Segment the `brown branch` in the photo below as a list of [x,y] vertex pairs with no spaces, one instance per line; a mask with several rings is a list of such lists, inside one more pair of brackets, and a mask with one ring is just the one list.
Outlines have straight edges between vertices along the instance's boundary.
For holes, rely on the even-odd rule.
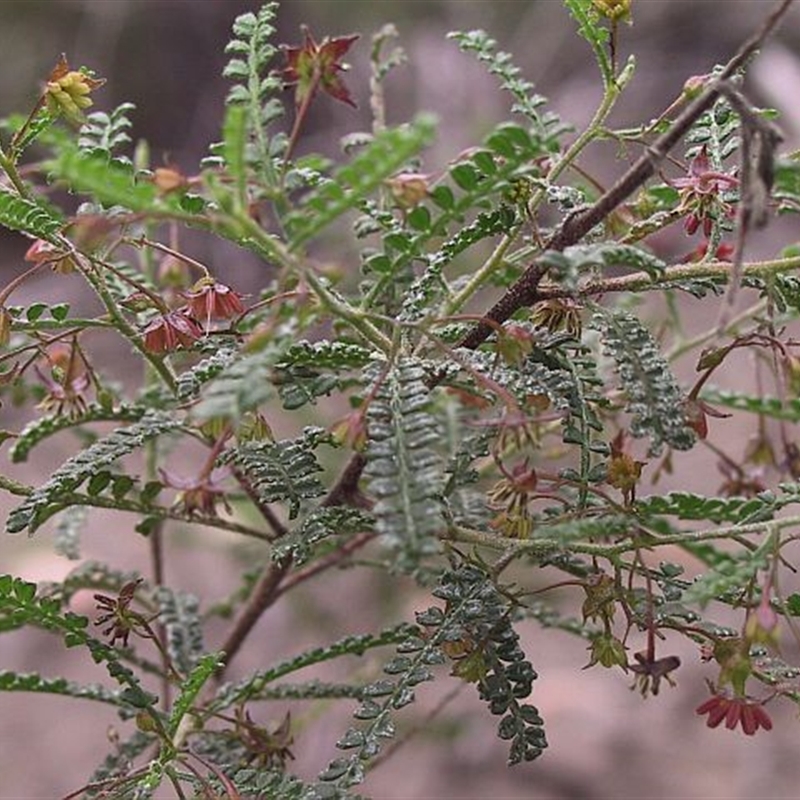
[[[368,541],[363,535],[349,541],[331,555],[294,576],[290,583],[282,583],[294,562],[291,554],[269,565],[259,579],[227,638],[220,648],[226,656],[216,673],[216,679],[220,680],[228,667],[261,617],[288,588],[334,565]],[[362,455],[356,453],[347,464],[339,479],[321,505],[329,507],[348,504],[358,505],[361,498],[358,491],[358,482],[366,461]],[[236,475],[240,483],[273,528],[278,539],[289,531],[275,516],[269,507],[257,500],[245,476]]]
[[367,531],[354,536],[339,548],[325,557],[319,559],[307,567],[296,572],[279,587],[276,592],[276,598],[295,586],[328,569],[339,564],[349,556],[375,538],[377,534]]
[[[720,84],[734,75],[760,47],[785,15],[794,0],[780,0],[756,33],[743,43],[718,76],[676,119],[671,128],[656,140],[627,172],[589,208],[569,216],[544,245],[543,250],[562,251],[567,247],[576,244],[646,182],[655,172],[660,162],[688,131],[701,115],[711,108],[720,96]],[[540,299],[539,284],[550,268],[535,261],[492,307],[484,316],[490,320],[501,324],[521,308],[535,304]],[[475,350],[492,332],[492,326],[483,322],[477,324],[458,345]]]
[[280,584],[292,565],[293,559],[290,555],[278,561],[270,564],[261,575],[229,635],[220,648],[224,653],[224,660],[216,672],[216,679],[220,680],[233,659],[263,614],[278,599]]

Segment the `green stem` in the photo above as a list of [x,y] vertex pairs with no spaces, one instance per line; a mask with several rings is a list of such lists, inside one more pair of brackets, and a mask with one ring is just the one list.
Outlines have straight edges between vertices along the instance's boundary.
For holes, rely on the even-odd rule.
[[321,303],[335,316],[347,322],[355,329],[369,342],[378,349],[387,354],[391,352],[393,348],[392,341],[348,303],[333,293],[313,270],[309,269],[302,272],[304,278],[316,294]]
[[[635,552],[643,546],[641,537],[612,544],[604,544],[589,542],[570,542],[538,536],[529,540],[521,540],[458,526],[451,528],[451,540],[483,546],[507,554],[513,553],[514,558],[524,555],[545,556],[560,552],[576,553],[603,558],[613,558],[626,553]],[[761,534],[800,525],[800,515],[776,520],[739,525],[734,525],[696,531],[689,531],[648,537],[647,546],[680,545],[735,537],[750,534]]]
[[10,181],[22,198],[30,199],[30,193],[23,181],[12,158],[6,154],[4,150],[0,146],[0,167],[6,174]]
[[544,186],[535,192],[528,205],[532,209],[538,207],[545,195],[547,186],[551,185],[572,163],[585,148],[589,144],[597,138],[604,135],[604,123],[625,86],[632,76],[632,70],[627,68],[620,76],[616,82],[611,82],[606,86],[602,100],[588,126],[575,140],[556,163],[552,166],[545,179]]
[[[528,204],[531,210],[538,208],[546,193],[546,187],[551,185],[575,160],[585,147],[603,133],[603,126],[622,90],[632,74],[629,70],[620,75],[619,82],[607,84],[601,103],[587,128],[581,133],[552,167],[543,182],[543,186],[535,191]],[[447,304],[445,314],[450,315],[458,312],[464,305],[489,278],[502,262],[506,253],[515,240],[519,229],[503,237],[487,260],[465,285]]]
[[503,236],[501,240],[484,264],[474,273],[465,286],[450,299],[445,307],[444,315],[449,316],[458,312],[465,304],[489,278],[503,261],[506,253],[515,240],[519,227],[515,230]]
[[171,370],[162,358],[148,351],[144,346],[142,337],[139,333],[124,317],[119,310],[117,304],[99,275],[94,274],[94,268],[85,266],[76,258],[78,268],[92,287],[105,307],[113,325],[149,363],[162,380],[171,391],[175,393],[177,385],[175,377]]

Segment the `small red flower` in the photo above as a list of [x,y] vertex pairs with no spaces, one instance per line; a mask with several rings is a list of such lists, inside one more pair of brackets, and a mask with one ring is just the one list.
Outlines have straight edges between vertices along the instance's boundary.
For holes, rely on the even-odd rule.
[[341,60],[359,36],[354,35],[330,39],[326,37],[321,44],[317,43],[307,28],[303,26],[304,42],[302,46],[285,48],[287,64],[283,74],[287,85],[296,85],[295,96],[296,105],[300,106],[321,87],[327,94],[356,108],[356,105],[339,74],[347,69]]
[[192,317],[206,321],[207,328],[211,319],[228,319],[241,315],[245,310],[241,295],[229,287],[207,276],[198,281],[188,291],[180,293],[188,302],[189,311]]
[[692,235],[702,226],[704,235],[709,238],[712,232],[714,220],[723,217],[733,218],[734,210],[730,203],[722,198],[722,193],[734,189],[740,182],[734,176],[712,170],[707,151],[705,147],[692,160],[686,177],[671,180],[672,186],[680,190],[681,210],[688,212],[684,226],[687,234]]
[[185,478],[177,476],[164,469],[159,469],[160,476],[166,486],[181,490],[176,500],[176,504],[190,517],[196,514],[207,517],[217,517],[216,505],[221,500],[227,511],[231,511],[225,500],[223,486],[225,479],[231,475],[230,468],[224,467],[215,469],[208,475],[201,475],[197,477]]
[[203,336],[204,332],[200,325],[182,309],[154,318],[143,330],[144,345],[145,349],[153,353],[163,353],[170,352],[180,347],[189,347]]
[[668,656],[656,659],[645,651],[633,654],[637,664],[629,664],[629,668],[637,677],[632,689],[638,687],[644,698],[650,693],[654,696],[658,695],[662,678],[673,687],[676,685],[670,674],[681,665],[680,659],[676,656]]
[[91,383],[86,364],[74,340],[71,346],[57,345],[53,346],[42,361],[49,367],[49,376],[38,364],[34,366],[34,370],[48,391],[39,406],[47,411],[53,411],[60,416],[66,411],[69,415],[80,414],[86,410],[86,403],[84,393]]
[[147,638],[150,634],[149,627],[144,617],[130,608],[136,591],[144,579],[140,578],[124,585],[116,597],[100,594],[93,594],[100,616],[95,620],[95,625],[99,626],[108,625],[106,629],[102,631],[103,635],[110,636],[109,644],[113,647],[119,638],[123,647],[127,647],[130,634],[134,632]]
[[29,247],[24,256],[24,260],[32,263],[39,264],[45,263],[49,264],[54,271],[60,274],[69,274],[73,272],[75,268],[75,264],[71,255],[68,251],[58,248],[46,240],[40,239],[36,239]]
[[717,410],[704,401],[690,395],[683,402],[682,408],[686,425],[694,430],[698,437],[702,440],[706,439],[708,432],[708,423],[707,418],[710,417],[722,419],[729,418],[731,414]]
[[726,728],[733,730],[740,724],[743,731],[747,736],[752,736],[761,728],[768,731],[772,729],[773,724],[762,704],[748,700],[744,697],[732,697],[722,694],[715,694],[696,709],[698,715],[708,714],[707,724],[708,728],[717,728],[724,720]]

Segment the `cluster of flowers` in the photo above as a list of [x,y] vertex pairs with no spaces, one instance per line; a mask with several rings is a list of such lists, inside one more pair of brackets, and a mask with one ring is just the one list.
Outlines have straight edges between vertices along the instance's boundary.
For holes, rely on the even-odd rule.
[[157,316],[150,321],[143,331],[144,348],[155,354],[170,352],[180,347],[188,347],[204,336],[210,325],[212,319],[230,319],[241,315],[245,310],[242,300],[242,296],[232,289],[210,277],[200,279],[190,290],[180,294],[188,303],[179,308]]

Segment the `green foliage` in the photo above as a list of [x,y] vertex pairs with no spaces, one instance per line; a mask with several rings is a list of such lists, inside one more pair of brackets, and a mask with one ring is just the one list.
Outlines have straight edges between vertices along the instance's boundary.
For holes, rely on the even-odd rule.
[[442,644],[460,645],[464,652],[454,668],[454,674],[467,681],[476,683],[481,699],[486,701],[492,714],[501,717],[498,727],[499,738],[510,741],[509,765],[536,759],[547,746],[542,720],[534,706],[518,702],[530,695],[537,674],[518,645],[519,637],[512,627],[513,607],[500,593],[488,575],[476,565],[464,564],[444,574],[441,581],[431,594],[446,601],[445,609],[433,607],[417,615],[417,621],[428,630],[427,642]]
[[694,436],[686,421],[683,396],[677,383],[651,334],[638,319],[626,312],[598,310],[591,323],[601,332],[606,354],[615,362],[627,400],[626,409],[632,414],[631,432],[635,437],[649,436],[651,441],[650,450],[652,454],[657,454],[665,443],[678,450],[689,450],[694,443]]
[[181,674],[187,674],[194,670],[204,653],[202,620],[199,613],[199,599],[193,595],[164,586],[160,586],[154,595],[158,606],[158,619],[164,629],[166,649],[172,662]]
[[59,695],[81,699],[87,699],[114,705],[119,705],[118,693],[111,691],[100,685],[84,685],[62,678],[46,678],[36,673],[17,673],[9,671],[0,671],[0,691],[13,692],[29,692]]
[[364,634],[347,636],[328,646],[314,648],[265,670],[258,671],[234,684],[228,684],[221,687],[207,710],[211,713],[215,713],[249,699],[257,698],[272,682],[305,668],[348,655],[361,656],[372,649],[400,643],[413,634],[416,629],[407,623],[403,623],[373,634]]
[[237,17],[233,25],[233,37],[226,47],[226,54],[231,56],[222,74],[235,82],[226,99],[227,110],[223,130],[224,137],[223,156],[227,169],[242,188],[250,171],[262,177],[269,187],[274,183],[276,172],[272,161],[281,152],[281,137],[267,138],[267,129],[283,112],[283,105],[274,95],[282,86],[277,77],[267,71],[278,49],[270,42],[275,31],[273,23],[277,8],[277,3],[267,3],[256,13],[248,12]]
[[609,38],[609,31],[600,21],[599,15],[591,0],[564,0],[566,5],[577,24],[578,32],[591,46],[600,69],[604,84],[607,88],[613,82],[615,78],[607,47]]
[[90,114],[81,128],[77,146],[88,154],[105,156],[109,160],[113,158],[122,163],[131,163],[128,158],[120,155],[119,150],[132,141],[127,131],[133,126],[128,114],[136,109],[133,104],[125,102],[121,104],[109,113],[98,111]]
[[146,406],[121,404],[115,408],[99,404],[90,404],[77,415],[66,416],[62,414],[54,414],[43,416],[29,423],[16,438],[9,453],[12,463],[26,462],[33,448],[50,437],[62,431],[91,423],[112,421],[117,422],[138,422],[147,412]]
[[709,387],[703,391],[703,400],[713,405],[737,411],[743,411],[774,419],[779,419],[794,422],[800,421],[800,400],[791,397],[783,399],[769,396],[756,396],[732,390],[725,390]]
[[0,224],[7,228],[12,230],[25,232],[36,237],[50,240],[60,229],[64,223],[63,219],[41,201],[28,199],[5,189],[0,189]]
[[739,498],[708,497],[685,492],[672,492],[665,495],[655,495],[639,499],[636,510],[645,517],[656,515],[668,515],[684,520],[707,520],[715,523],[744,524],[771,519],[780,505],[772,492],[765,492],[753,498]]
[[325,490],[317,475],[322,469],[313,451],[325,437],[324,430],[317,428],[307,428],[300,438],[273,443],[257,442],[245,442],[236,447],[225,461],[240,471],[260,502],[266,504],[282,501],[288,501],[290,519],[296,517],[304,499],[314,498],[324,494]]
[[374,521],[371,515],[359,509],[348,507],[324,507],[315,509],[302,519],[295,529],[283,536],[275,544],[272,550],[272,558],[278,562],[290,557],[298,567],[311,559],[315,551],[321,549],[316,547],[320,543],[330,544],[329,539],[340,537],[337,541],[344,541],[354,534],[372,529]]
[[534,92],[533,84],[521,76],[521,70],[513,64],[511,55],[505,52],[496,50],[497,43],[483,30],[475,30],[466,33],[458,32],[451,33],[450,37],[456,40],[462,51],[474,53],[480,62],[486,64],[488,71],[499,78],[502,88],[513,96],[515,102],[512,108],[512,113],[518,113],[526,117],[532,125],[532,131],[550,151],[558,150],[558,137],[568,130],[552,111],[542,112],[543,107],[548,103],[546,98]]
[[92,152],[88,154],[77,148],[65,147],[47,166],[51,175],[65,184],[72,191],[93,197],[95,201],[109,207],[116,206],[133,211],[153,211],[157,205],[156,188],[152,183],[144,179],[137,179],[131,167],[117,161],[109,162],[105,153]]
[[183,426],[181,422],[167,415],[158,413],[149,413],[139,421],[128,426],[117,429],[107,436],[101,438],[66,462],[54,472],[48,481],[30,493],[24,502],[11,512],[6,522],[6,530],[11,533],[17,533],[27,528],[31,535],[48,518],[57,511],[71,504],[71,496],[85,481],[90,481],[89,494],[94,493],[90,482],[102,475],[108,475],[111,482],[111,474],[103,470],[125,456],[142,447],[144,443],[167,432],[178,430]]
[[[33,487],[0,470],[0,488],[17,498],[5,524],[9,533],[50,528],[56,552],[79,563],[64,579],[37,586],[11,574],[0,577],[0,632],[44,631],[106,669],[109,686],[0,667],[0,689],[104,702],[121,720],[91,785],[58,793],[137,800],[159,797],[345,798],[409,737],[428,735],[449,712],[430,684],[472,683],[514,765],[527,771],[547,746],[542,718],[529,700],[538,673],[520,645],[537,624],[589,643],[589,662],[655,696],[680,662],[664,650],[675,637],[703,650],[716,702],[742,709],[767,699],[798,703],[796,667],[777,655],[780,616],[800,616],[800,599],[784,594],[800,520],[800,454],[789,423],[800,421],[800,358],[791,332],[800,313],[800,249],[775,231],[775,251],[749,262],[749,230],[735,230],[775,171],[770,207],[785,213],[800,210],[797,154],[765,154],[758,122],[771,118],[725,84],[693,82],[655,120],[615,130],[612,112],[635,63],[617,69],[630,8],[624,0],[564,0],[563,5],[598,61],[603,93],[590,122],[574,136],[507,53],[484,31],[451,34],[511,95],[510,119],[482,120],[480,138],[460,152],[430,148],[437,126],[427,113],[398,121],[389,69],[403,60],[400,51],[381,53],[394,30],[385,26],[372,41],[368,124],[313,153],[308,116],[319,101],[347,125],[350,83],[367,79],[341,62],[357,38],[305,31],[297,48],[277,42],[277,3],[236,18],[223,75],[231,82],[209,157],[183,175],[136,138],[129,103],[76,116],[98,84],[85,72],[54,73],[28,112],[0,121],[0,227],[36,242],[0,290],[0,390],[7,420],[0,436],[13,469],[61,464]],[[353,721],[334,742],[339,757],[297,754],[307,781],[292,774],[295,751],[317,741],[314,727],[330,705],[353,704]],[[723,261],[732,251],[744,254],[735,318],[717,307],[734,269]],[[106,526],[125,556],[93,561],[95,525]],[[759,185],[750,188],[736,169],[748,147]],[[679,223],[692,239],[668,249],[662,231]],[[88,594],[98,603],[95,622],[71,612]],[[757,382],[740,380],[739,357],[757,363]],[[242,671],[239,653],[256,648],[259,670]],[[289,88],[295,92],[285,132],[277,129]],[[293,625],[288,649],[274,623],[285,618]],[[746,448],[731,439],[747,424],[754,435]],[[422,684],[434,700],[413,717]],[[194,594],[172,582],[172,574],[189,575]],[[616,143],[587,157],[587,147],[600,139]],[[219,566],[211,598],[202,576]]]
[[395,364],[386,373],[378,376],[375,396],[367,411],[369,441],[365,474],[370,493],[377,499],[372,511],[376,519],[376,530],[402,554],[402,562],[412,563],[421,556],[438,552],[439,544],[436,537],[444,528],[440,495],[442,486],[442,462],[433,447],[439,438],[436,420],[429,412],[430,394],[424,382],[425,374],[420,364],[410,359]]
[[178,688],[178,695],[173,703],[169,719],[166,724],[167,731],[171,737],[175,736],[184,717],[192,707],[199,694],[222,662],[222,655],[218,653],[209,653],[200,657],[190,673]]
[[199,420],[206,420],[214,418],[239,419],[247,412],[255,409],[275,395],[271,382],[272,367],[278,356],[274,349],[269,347],[263,351],[241,356],[228,362],[227,357],[222,355],[223,366],[213,362],[197,376],[193,375],[184,385],[189,386],[186,392],[194,392],[199,380],[207,382],[201,393],[200,402],[192,408],[192,415]]
[[410,124],[381,132],[351,161],[334,172],[330,178],[321,178],[318,184],[305,197],[297,210],[287,217],[286,224],[291,232],[290,247],[295,250],[312,238],[317,236],[331,223],[346,212],[359,206],[363,199],[374,191],[388,178],[400,169],[433,139],[436,124],[430,115],[422,115]]

